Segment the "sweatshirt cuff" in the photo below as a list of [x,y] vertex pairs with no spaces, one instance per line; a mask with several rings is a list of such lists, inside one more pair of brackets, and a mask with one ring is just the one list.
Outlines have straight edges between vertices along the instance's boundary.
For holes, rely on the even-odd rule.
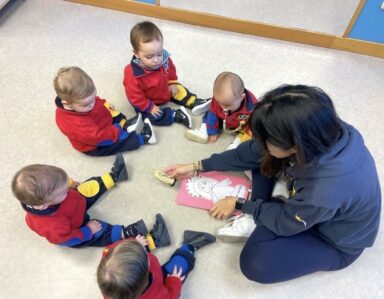
[[205,159],[201,160],[202,171],[201,169],[200,172],[204,172],[213,171],[214,169],[212,167],[210,160],[210,158]]
[[249,214],[253,216],[254,219],[256,224],[259,224],[257,220],[259,212],[260,206],[262,204],[263,200],[262,199],[258,199],[254,201],[252,201],[248,200],[244,202],[243,209],[243,213]]
[[91,231],[89,227],[88,226],[84,226],[79,229],[82,231],[83,235],[83,241],[87,241],[92,239],[92,235],[93,236]]
[[144,112],[149,114],[151,111],[154,105],[155,104],[151,101],[150,100],[149,105],[145,110]]
[[207,127],[207,134],[210,135],[216,135],[220,134],[220,129],[214,128],[210,127],[212,128]]

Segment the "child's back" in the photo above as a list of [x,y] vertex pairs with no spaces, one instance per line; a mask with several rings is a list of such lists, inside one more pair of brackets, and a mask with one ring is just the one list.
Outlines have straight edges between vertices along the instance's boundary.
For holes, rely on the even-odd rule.
[[121,154],[116,157],[114,165],[110,172],[98,177],[93,177],[82,183],[74,183],[63,170],[54,166],[37,164],[24,167],[15,174],[12,183],[12,191],[26,212],[26,222],[30,229],[54,244],[71,247],[96,246],[105,246],[123,238],[135,236],[139,233],[144,235],[148,234],[143,220],[127,226],[119,225],[114,225],[98,220],[92,220],[86,211],[108,190],[115,186],[117,182],[127,180],[128,176],[123,158]]
[[84,71],[77,67],[67,67],[59,70],[54,81],[54,85],[57,95],[55,100],[56,106],[56,123],[63,134],[67,136],[70,142],[75,149],[88,155],[95,156],[101,156],[110,155],[125,151],[134,150],[145,144],[152,144],[157,142],[149,119],[143,122],[140,113],[131,119],[127,119],[123,114],[115,110],[109,102],[96,96],[96,88],[92,80]]

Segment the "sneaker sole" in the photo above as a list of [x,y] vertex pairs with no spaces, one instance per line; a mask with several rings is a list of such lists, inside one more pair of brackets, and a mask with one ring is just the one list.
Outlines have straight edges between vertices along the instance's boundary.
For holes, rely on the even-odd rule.
[[138,232],[140,229],[140,233],[143,233],[144,238],[148,233],[147,227],[146,226],[143,220],[139,220],[136,224],[137,224],[137,228]]
[[142,129],[144,124],[143,122],[142,115],[141,113],[137,114],[139,115],[137,120],[136,123],[128,127],[127,130],[128,133],[135,132],[140,132]]
[[157,142],[157,141],[153,127],[149,119],[147,117],[144,121],[144,123],[148,124],[150,127],[152,134],[151,138],[148,140],[148,144],[156,144]]
[[193,115],[197,116],[202,114],[208,111],[209,109],[209,105],[210,107],[211,100],[207,102],[206,103],[193,108],[192,107],[192,111],[191,109]]
[[187,139],[191,141],[203,144],[206,144],[208,142],[208,138],[205,138],[198,134],[197,134],[192,130],[186,130],[184,134]]
[[164,220],[164,219],[161,214],[156,214],[156,217],[157,221],[162,223],[163,227],[164,227],[163,234],[164,239],[162,245],[161,243],[161,247],[167,246],[171,244],[167,226]]
[[203,235],[208,239],[208,243],[205,245],[208,245],[216,242],[216,237],[213,235],[209,233],[205,232],[197,231],[185,230],[183,236],[183,243],[187,244],[192,240],[199,235]]
[[242,242],[243,243],[247,241],[249,237],[241,236],[237,236],[219,235],[217,233],[216,237],[223,242],[228,243],[238,243]]
[[189,122],[189,124],[188,128],[191,129],[193,128],[192,123],[192,119],[190,115],[188,113],[185,107],[183,106],[180,107],[180,108],[184,113],[187,117]]
[[123,169],[120,173],[119,177],[117,179],[118,182],[124,181],[128,180],[128,173],[124,159],[122,154],[121,153],[117,153],[119,154],[116,154],[116,157],[114,165],[116,164],[121,165],[123,165]]

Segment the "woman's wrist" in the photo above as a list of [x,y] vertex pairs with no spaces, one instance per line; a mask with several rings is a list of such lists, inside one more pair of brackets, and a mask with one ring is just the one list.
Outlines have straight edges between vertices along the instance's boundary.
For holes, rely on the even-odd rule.
[[199,172],[199,161],[195,161],[191,164],[193,164],[193,176],[198,176]]
[[199,161],[195,161],[192,163],[193,171],[193,176],[198,176],[201,171],[202,173],[203,169],[202,165],[201,160]]
[[198,161],[199,170],[200,172],[204,172],[204,168],[203,167],[201,159],[200,161]]
[[237,198],[236,202],[235,203],[235,209],[241,211],[243,211],[244,205],[244,203],[245,199],[243,198]]

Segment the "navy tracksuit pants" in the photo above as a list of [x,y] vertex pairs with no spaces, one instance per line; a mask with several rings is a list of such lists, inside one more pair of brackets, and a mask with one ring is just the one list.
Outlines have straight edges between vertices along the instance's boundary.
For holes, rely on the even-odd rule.
[[[321,238],[311,229],[293,236],[285,237],[278,236],[264,226],[257,226],[247,241],[240,255],[240,267],[243,274],[249,279],[261,283],[274,283],[289,280],[320,271],[332,271],[341,269],[350,265],[359,257],[361,253],[352,255],[343,252],[335,248]],[[260,174],[259,170],[252,170],[252,199],[276,200],[271,195],[275,183],[275,179],[266,177]]]

